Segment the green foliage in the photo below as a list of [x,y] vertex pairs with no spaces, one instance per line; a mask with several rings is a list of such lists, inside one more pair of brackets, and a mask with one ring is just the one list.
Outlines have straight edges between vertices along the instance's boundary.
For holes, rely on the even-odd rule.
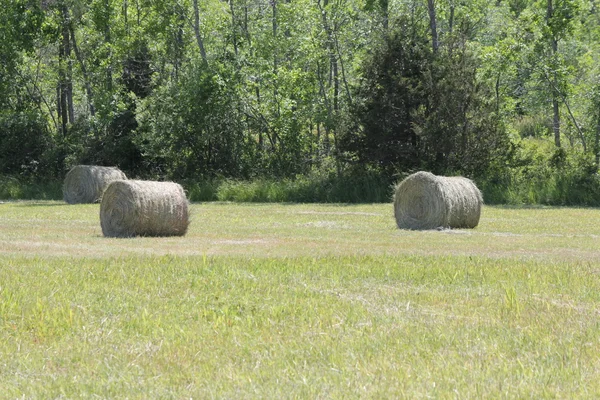
[[136,142],[154,169],[174,178],[197,177],[208,177],[217,175],[244,176],[250,168],[249,161],[243,151],[246,144],[241,123],[242,116],[239,110],[237,97],[232,88],[235,78],[226,70],[214,70],[201,63],[190,66],[183,71],[180,80],[172,82],[156,90],[145,101],[139,102],[141,111],[138,116],[140,126],[136,135]]
[[477,74],[478,62],[466,47],[458,42],[449,44],[440,50],[435,60],[431,65],[423,83],[427,96],[426,103],[413,112],[418,115],[414,123],[414,128],[422,142],[422,164],[432,171],[439,174],[460,173],[470,176],[483,176],[505,164],[510,158],[511,144],[505,127],[499,115],[491,92],[488,87],[480,82]]
[[100,118],[92,119],[81,118],[69,127],[68,134],[60,139],[62,149],[65,156],[64,165],[60,169],[61,174],[74,165],[81,164],[116,166],[130,174],[143,174],[144,166],[140,150],[133,141],[133,132],[138,127],[134,111],[135,105],[122,105],[112,112]]
[[152,92],[152,77],[154,72],[151,65],[151,56],[148,44],[146,40],[136,40],[131,46],[126,58],[123,63],[123,70],[121,79],[126,92],[130,92],[139,98],[145,98]]
[[520,138],[537,138],[549,136],[552,128],[548,123],[548,118],[544,115],[539,115],[525,115],[517,117],[513,122],[514,127]]
[[[553,1],[547,0],[542,2],[541,6],[546,12],[546,23],[543,31],[545,39],[554,39],[556,40],[563,39],[574,32],[574,21],[579,11],[579,0],[563,0]],[[552,4],[552,12],[548,16],[548,3]]]
[[0,11],[0,36],[2,43],[0,47],[0,109],[3,109],[12,102],[19,99],[14,97],[14,91],[20,92],[18,86],[14,85],[17,70],[22,59],[23,52],[31,52],[34,48],[35,40],[38,36],[44,17],[38,1],[32,0],[9,0],[1,4]]
[[508,1],[511,12],[515,14],[518,17],[526,8],[528,4],[528,0],[510,0]]
[[46,123],[40,113],[35,111],[22,111],[16,112],[4,111],[0,111],[0,171],[5,174],[19,174],[28,175],[43,174],[44,170],[40,170],[40,164],[43,154],[50,147]]

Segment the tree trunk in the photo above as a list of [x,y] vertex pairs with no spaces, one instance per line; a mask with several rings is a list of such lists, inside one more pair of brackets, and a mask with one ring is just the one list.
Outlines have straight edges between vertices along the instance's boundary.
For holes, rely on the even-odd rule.
[[[111,16],[111,6],[109,0],[105,0],[104,4],[105,8],[105,16],[104,39],[106,44],[110,44],[112,41],[110,25],[111,21],[110,14]],[[106,57],[110,60],[106,69],[106,88],[108,92],[112,94],[113,87],[112,82],[112,64],[110,61],[112,58],[112,50],[110,50]]]
[[450,6],[450,10],[449,23],[448,22],[449,27],[448,30],[450,35],[452,34],[453,30],[454,21],[455,7],[454,3],[451,3]]
[[185,23],[185,17],[182,10],[179,10],[178,14],[177,23],[177,32],[175,36],[175,53],[173,62],[175,71],[175,80],[178,80],[180,67],[183,61],[185,49],[184,33]]
[[553,130],[555,141],[555,146],[557,147],[561,147],[560,132],[560,123],[559,104],[557,100],[555,95],[553,95],[553,101],[552,99],[553,109]]
[[137,27],[140,27],[141,25],[141,6],[139,0],[135,0],[136,6],[136,13]]
[[70,24],[70,18],[66,6],[61,9],[63,18],[62,25],[62,35],[63,59],[66,64],[66,70],[64,76],[63,88],[65,100],[67,108],[67,116],[69,124],[74,122],[73,86],[72,83],[72,77],[73,75],[72,68],[70,34],[69,28]]
[[[273,73],[274,77],[273,86],[273,98],[276,106],[275,113],[276,117],[279,118],[281,114],[280,106],[279,102],[278,85],[278,53],[277,49],[278,31],[278,17],[277,0],[270,0],[272,11],[272,32],[274,44],[273,55]],[[276,144],[279,138],[276,129],[273,132],[273,143]]]
[[382,22],[384,30],[386,36],[388,35],[389,27],[389,0],[381,0],[380,2],[383,21]]
[[569,115],[579,135],[582,145],[584,154],[585,153],[587,153],[587,147],[585,135],[583,133],[573,113],[572,112],[571,108],[565,95],[561,93],[563,103],[567,109]]
[[327,94],[327,90],[324,82],[326,78],[325,78],[321,72],[321,67],[319,62],[317,62],[317,77],[319,84],[320,90],[327,113],[327,118],[325,122],[325,131],[323,135],[323,146],[325,155],[329,155],[330,146],[329,135],[329,126],[331,122],[332,118],[332,108]]
[[232,40],[234,48],[234,52],[237,58],[238,54],[237,32],[237,25],[233,0],[229,0],[230,11],[231,15],[232,31]]
[[202,59],[205,64],[208,64],[207,57],[202,37],[200,31],[200,22],[199,13],[198,0],[193,0],[194,18],[194,31],[196,39],[200,52]]
[[67,107],[65,99],[63,95],[62,83],[57,84],[57,110],[58,118],[61,124],[61,132],[64,138],[67,134],[68,117],[67,112]]
[[251,37],[249,33],[248,22],[249,18],[248,13],[248,6],[246,2],[244,2],[244,18],[243,27],[244,35],[249,45],[251,45]]
[[598,118],[597,125],[596,124],[595,145],[595,154],[596,166],[596,170],[598,173],[600,166],[600,118]]
[[498,74],[496,80],[495,87],[496,107],[496,111],[498,114],[499,116],[500,108],[500,86],[501,72],[498,72]]
[[77,44],[75,35],[73,27],[73,23],[69,25],[70,34],[74,52],[81,68],[89,106],[90,114],[92,117],[95,116],[95,112],[93,91],[90,82],[89,76],[82,57]]
[[332,56],[331,61],[331,68],[333,76],[333,109],[336,116],[339,111],[339,75],[337,58]]
[[[555,147],[561,147],[560,130],[560,118],[559,109],[558,94],[556,88],[557,78],[556,71],[553,75],[552,90],[553,118],[553,130],[555,142]],[[547,25],[550,25],[550,21],[553,16],[554,10],[552,0],[547,0]],[[557,52],[558,48],[558,42],[555,37],[551,37],[551,47],[552,57],[554,58]]]
[[339,47],[339,43],[337,39],[337,35],[334,35],[335,43],[336,50],[338,59],[339,59],[341,71],[342,81],[343,79],[344,86],[348,100],[349,105],[352,105],[353,102],[351,93],[347,79],[342,55]]
[[436,14],[434,0],[428,0],[428,9],[430,21],[430,26],[432,41],[432,46],[434,53],[437,53],[439,47],[437,27]]
[[320,158],[320,153],[321,133],[321,125],[322,124],[318,123],[316,125],[317,134],[316,141],[316,148],[315,152],[316,160],[314,161],[318,161]]
[[[67,91],[67,83],[66,85],[67,77],[65,64],[66,62],[66,53],[64,35],[64,28],[63,30],[63,35],[60,40],[58,48],[58,66],[59,72],[58,70],[57,100],[57,108],[58,118],[61,123],[61,133],[65,138],[67,134],[68,120]],[[61,24],[65,25],[64,20]]]
[[[262,125],[259,129],[258,143],[259,151],[262,155],[262,153],[264,146],[263,130]],[[257,103],[260,109],[261,103],[260,89],[257,84],[255,87],[255,91],[257,100]]]
[[124,21],[125,33],[126,37],[129,37],[129,31],[128,12],[128,0],[123,0],[123,7],[122,5],[123,17]]
[[[336,130],[333,122],[339,111],[339,93],[340,89],[339,80],[339,73],[338,60],[336,56],[336,42],[332,28],[329,24],[328,14],[326,8],[328,5],[328,0],[324,0],[323,4],[318,0],[317,4],[321,13],[323,27],[327,38],[326,45],[329,61],[329,77],[327,87],[323,84],[322,79],[319,79],[321,90],[327,110],[328,117],[325,124],[324,147],[328,156],[331,144],[329,138],[331,132],[334,138],[334,144],[336,140]],[[327,92],[333,88],[332,98],[332,103],[328,100]]]

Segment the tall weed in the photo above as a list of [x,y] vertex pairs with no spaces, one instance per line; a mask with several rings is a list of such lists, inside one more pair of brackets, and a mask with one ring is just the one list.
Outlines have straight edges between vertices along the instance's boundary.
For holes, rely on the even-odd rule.
[[11,200],[58,200],[62,199],[62,185],[60,182],[52,181],[43,182],[37,181],[21,180],[12,176],[0,176],[0,199]]
[[537,140],[535,145],[525,142],[518,159],[514,166],[508,169],[504,173],[494,177],[481,180],[478,184],[483,193],[486,204],[538,204],[562,206],[600,206],[600,177],[597,172],[597,168],[592,157],[588,155],[564,150],[563,148],[557,149],[552,146],[540,146]]

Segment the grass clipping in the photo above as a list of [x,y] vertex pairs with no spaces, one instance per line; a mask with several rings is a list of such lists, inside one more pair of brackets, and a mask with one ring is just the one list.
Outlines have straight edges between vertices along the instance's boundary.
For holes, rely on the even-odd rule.
[[437,176],[431,173],[421,171],[409,176],[396,186],[394,198],[394,210],[397,226],[401,229],[421,230],[441,228],[475,228],[479,222],[483,201],[481,193],[474,183],[469,179],[462,177],[449,177]]
[[68,172],[63,183],[63,197],[64,201],[70,204],[91,203],[100,202],[103,194],[108,185],[115,180],[123,180],[127,179],[124,173],[116,167],[110,167],[83,165],[77,165]]
[[186,234],[189,223],[188,202],[184,191],[181,185],[171,182],[162,182],[131,180],[119,180],[110,184],[104,194],[100,208],[100,220],[103,234],[107,237],[160,236],[182,236]]

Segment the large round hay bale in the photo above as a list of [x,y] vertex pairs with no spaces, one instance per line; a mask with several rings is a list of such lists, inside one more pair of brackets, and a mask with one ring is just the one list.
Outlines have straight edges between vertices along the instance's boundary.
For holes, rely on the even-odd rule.
[[171,182],[164,182],[129,180],[120,180],[111,183],[105,191],[100,207],[100,221],[103,234],[108,237],[159,236],[182,236],[186,234],[189,223],[188,202],[185,193],[181,185]]
[[449,177],[437,176],[431,173],[421,171],[409,176],[396,186],[394,198],[394,209],[397,226],[401,229],[419,230],[441,228],[475,228],[479,222],[483,201],[481,193],[474,183],[469,179],[462,177]]
[[64,201],[70,204],[89,203],[100,202],[104,191],[109,184],[114,181],[127,179],[124,173],[116,167],[110,167],[83,165],[76,165],[66,175],[63,186],[63,197]]

